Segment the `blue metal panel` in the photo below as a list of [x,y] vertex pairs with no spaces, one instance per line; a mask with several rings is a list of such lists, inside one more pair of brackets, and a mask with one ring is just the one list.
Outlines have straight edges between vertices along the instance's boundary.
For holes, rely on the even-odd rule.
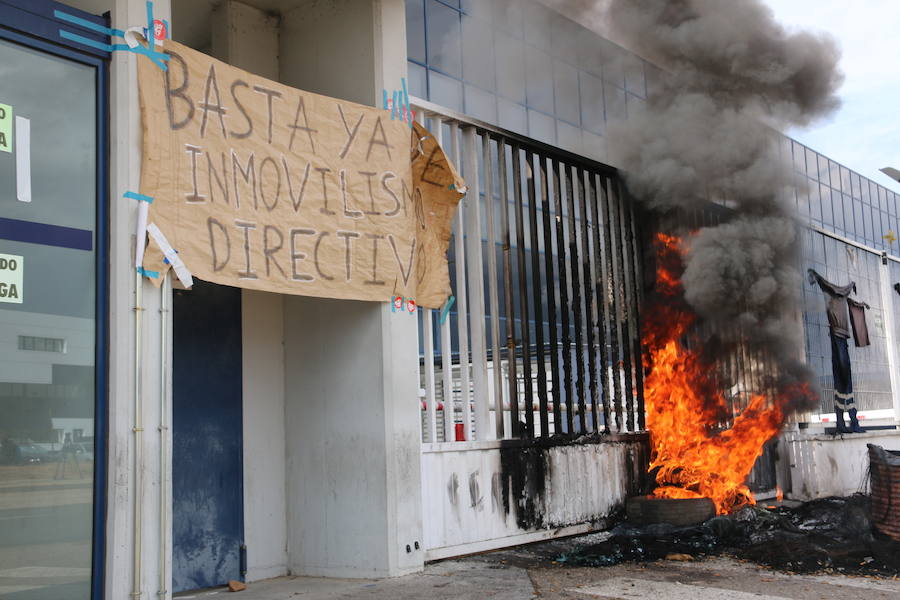
[[243,542],[241,301],[239,289],[196,281],[191,291],[176,290],[174,295],[173,368],[173,589],[175,592],[221,585],[232,579],[240,579],[240,548]]
[[52,0],[0,0],[0,28],[4,27],[25,32],[30,35],[100,57],[107,58],[109,53],[97,48],[66,39],[59,34],[60,30],[66,30],[93,41],[107,44],[111,40],[108,36],[70,22],[57,19],[54,15],[54,11],[59,10],[91,23],[104,27],[109,27],[108,17],[91,14]]

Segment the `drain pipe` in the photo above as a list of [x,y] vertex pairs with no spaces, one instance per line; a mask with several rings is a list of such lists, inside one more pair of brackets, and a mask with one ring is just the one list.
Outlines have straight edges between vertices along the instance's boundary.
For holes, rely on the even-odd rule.
[[167,389],[167,361],[168,353],[167,349],[169,309],[169,300],[171,296],[171,279],[166,275],[160,288],[160,387],[159,406],[160,416],[159,423],[160,443],[159,462],[159,568],[158,597],[162,600],[167,600],[167,567],[166,558],[168,539],[167,453],[168,429],[167,418],[168,414]]
[[134,382],[134,463],[133,467],[134,487],[133,508],[134,512],[133,583],[131,598],[136,599],[141,598],[142,531],[143,527],[142,518],[143,505],[142,501],[143,493],[143,442],[141,380],[141,343],[142,313],[144,309],[142,305],[142,289],[143,283],[141,273],[136,271],[135,300],[135,347]]

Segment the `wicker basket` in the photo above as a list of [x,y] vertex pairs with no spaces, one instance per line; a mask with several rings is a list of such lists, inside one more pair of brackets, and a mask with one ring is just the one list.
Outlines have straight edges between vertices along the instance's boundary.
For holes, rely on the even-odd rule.
[[900,541],[900,451],[894,451],[886,450],[879,446],[868,444],[871,484],[871,516],[876,529],[896,541]]

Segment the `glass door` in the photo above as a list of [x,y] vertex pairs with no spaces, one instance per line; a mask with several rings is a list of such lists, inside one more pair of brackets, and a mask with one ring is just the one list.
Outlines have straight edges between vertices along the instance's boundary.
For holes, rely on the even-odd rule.
[[102,196],[98,182],[98,105],[98,67],[17,42],[14,35],[0,37],[0,345],[0,597],[12,600],[84,600],[91,599],[95,502],[95,454],[105,441],[96,416],[98,375],[97,363],[98,319],[98,246],[104,243],[98,232],[98,199]]

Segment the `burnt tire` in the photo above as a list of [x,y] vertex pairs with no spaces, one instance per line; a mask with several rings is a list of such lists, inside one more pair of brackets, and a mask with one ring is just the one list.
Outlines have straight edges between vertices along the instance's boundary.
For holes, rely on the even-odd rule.
[[715,516],[716,512],[714,504],[709,498],[698,498],[678,499],[641,496],[629,498],[626,503],[626,515],[630,522],[643,525],[665,523],[677,526],[689,526],[701,523]]

